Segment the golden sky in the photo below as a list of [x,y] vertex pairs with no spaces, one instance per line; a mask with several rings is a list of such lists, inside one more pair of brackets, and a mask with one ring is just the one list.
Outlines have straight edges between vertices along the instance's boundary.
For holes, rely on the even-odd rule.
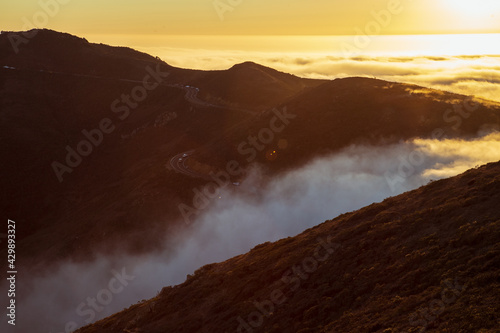
[[366,29],[375,19],[373,13],[391,13],[379,18],[380,34],[386,35],[397,34],[495,33],[500,32],[500,0],[312,0],[288,0],[284,1],[262,0],[21,0],[1,0],[0,25],[2,30],[24,30],[35,26],[72,33],[82,36],[99,34],[184,35],[356,35],[358,29]]

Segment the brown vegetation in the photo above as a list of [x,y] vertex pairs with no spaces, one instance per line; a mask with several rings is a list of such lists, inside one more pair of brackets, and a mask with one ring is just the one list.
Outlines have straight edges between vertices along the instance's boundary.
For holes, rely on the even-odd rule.
[[[149,332],[237,332],[242,318],[250,329],[241,328],[239,332],[421,332],[424,327],[430,332],[497,332],[500,294],[500,264],[499,260],[500,212],[497,207],[500,199],[500,162],[474,169],[454,178],[434,182],[418,189],[341,216],[310,229],[297,236],[257,246],[248,253],[217,264],[208,265],[199,269],[181,285],[163,288],[158,296],[77,331],[78,333]],[[307,262],[307,258],[313,258],[321,240],[334,244],[333,251],[324,262],[316,262],[316,268]],[[279,300],[279,304],[268,305],[271,299]],[[289,270],[299,266],[296,275]]]

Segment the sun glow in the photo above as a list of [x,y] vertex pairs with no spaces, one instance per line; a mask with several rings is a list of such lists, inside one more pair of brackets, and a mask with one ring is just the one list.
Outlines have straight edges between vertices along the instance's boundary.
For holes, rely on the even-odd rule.
[[496,0],[477,0],[473,1],[469,0],[444,0],[444,5],[453,13],[461,16],[466,17],[473,19],[478,19],[491,17],[491,15],[500,14],[500,1]]

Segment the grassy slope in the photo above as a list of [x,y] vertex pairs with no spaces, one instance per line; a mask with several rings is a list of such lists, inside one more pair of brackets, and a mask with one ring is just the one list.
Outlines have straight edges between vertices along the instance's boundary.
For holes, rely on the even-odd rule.
[[[80,329],[77,333],[149,332],[235,332],[238,327],[238,316],[246,319],[256,308],[253,303],[270,300],[273,290],[282,290],[287,300],[273,309],[272,314],[262,318],[262,325],[250,329],[254,332],[417,332],[425,322],[428,331],[445,332],[496,332],[500,310],[499,263],[500,212],[498,206],[500,195],[500,162],[474,169],[454,178],[434,182],[426,186],[325,222],[294,237],[257,246],[248,253],[217,264],[213,264],[200,268],[181,285],[165,288],[153,299],[134,305],[123,311],[87,327]],[[293,266],[307,264],[307,257],[312,257],[320,239],[327,240],[339,246],[329,257],[303,279],[297,278],[300,283],[283,282],[282,278]],[[418,309],[424,312],[415,316]]]

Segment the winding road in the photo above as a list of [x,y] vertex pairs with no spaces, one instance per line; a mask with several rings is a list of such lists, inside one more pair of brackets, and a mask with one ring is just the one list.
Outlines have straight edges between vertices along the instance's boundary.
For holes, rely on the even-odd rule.
[[[224,109],[234,111],[243,112],[251,115],[255,115],[255,113],[249,110],[240,108],[236,108],[227,106],[219,105],[215,105],[202,100],[198,98],[199,88],[187,85],[185,86],[178,84],[173,84],[168,86],[170,86],[184,89],[186,92],[185,99],[189,102],[195,106],[202,107],[212,107]],[[190,157],[197,151],[191,150],[189,151],[183,152],[176,155],[170,159],[170,165],[172,169],[176,172],[180,173],[193,178],[197,178],[207,180],[212,180],[212,178],[205,174],[198,173],[190,169],[185,165],[185,161]]]
[[190,86],[184,86],[182,87],[186,92],[185,99],[191,103],[197,106],[206,107],[217,107],[217,106],[204,101],[198,98],[199,88],[194,87]]
[[190,157],[195,151],[193,150],[189,150],[191,151],[184,152],[176,155],[170,159],[170,165],[172,169],[176,172],[186,175],[193,178],[198,178],[206,180],[212,180],[210,177],[204,174],[198,173],[188,168],[185,164],[186,159]]

